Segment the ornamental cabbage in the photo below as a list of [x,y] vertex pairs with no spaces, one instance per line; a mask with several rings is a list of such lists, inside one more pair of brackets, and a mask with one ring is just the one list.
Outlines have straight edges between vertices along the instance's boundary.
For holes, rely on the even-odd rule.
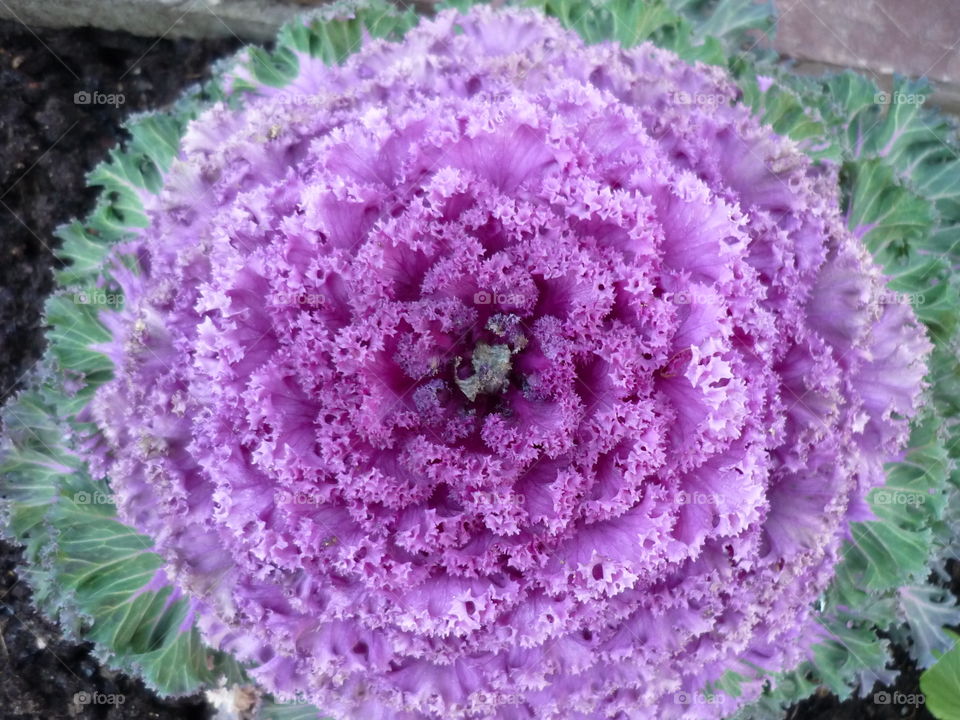
[[423,20],[400,40],[372,39],[338,66],[301,51],[292,82],[268,84],[241,67],[227,77],[244,102],[226,97],[192,120],[153,189],[136,192],[143,220],[134,235],[113,246],[99,275],[125,302],[97,313],[105,332],[89,345],[108,359],[113,372],[75,405],[84,431],[77,452],[94,477],[107,477],[121,522],[150,538],[163,562],[152,585],[175,587],[166,602],[184,602],[183,627],[196,620],[206,642],[249,665],[249,673],[280,700],[306,699],[339,720],[575,720],[726,717],[759,696],[762,676],[743,681],[737,693],[700,694],[743,666],[773,675],[798,667],[828,635],[813,608],[829,589],[854,524],[873,517],[866,496],[886,480],[884,464],[903,457],[933,347],[906,297],[887,289],[887,278],[841,210],[837,164],[819,163],[756,116],[727,72],[647,44],[590,44],[540,11],[478,7]]
[[[254,676],[281,694],[303,689],[322,710],[342,718],[525,718],[671,717],[677,692],[697,692],[741,656],[773,671],[793,667],[817,632],[809,608],[829,582],[849,520],[865,517],[864,495],[884,480],[882,463],[901,449],[920,387],[928,344],[907,304],[889,301],[880,271],[841,220],[833,177],[751,116],[727,76],[652,47],[590,46],[539,13],[478,8],[462,16],[451,10],[411,31],[402,43],[374,42],[336,69],[304,57],[296,83],[251,99],[240,112],[218,105],[191,124],[160,194],[145,199],[150,225],[116,253],[137,258],[136,270],[113,266],[127,304],[104,316],[113,337],[101,347],[119,370],[89,408],[105,441],[90,452],[95,471],[111,479],[122,519],[156,540],[177,584],[198,598],[205,637],[258,666]],[[703,709],[706,718],[734,708],[720,701]]]

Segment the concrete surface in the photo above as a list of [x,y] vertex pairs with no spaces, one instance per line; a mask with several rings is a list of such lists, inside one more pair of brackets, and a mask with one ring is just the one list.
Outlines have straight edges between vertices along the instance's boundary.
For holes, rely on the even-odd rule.
[[776,0],[779,15],[776,46],[784,54],[805,60],[857,68],[882,74],[899,73],[914,76],[926,76],[933,80],[960,83],[960,3],[955,0]]
[[925,76],[934,82],[934,91],[931,102],[947,110],[960,113],[960,0],[775,0],[778,11],[778,27],[774,46],[778,51],[799,61],[797,71],[818,74],[826,70],[851,67],[869,74],[883,87],[889,89],[893,73],[915,77]]
[[94,26],[112,30],[123,30],[140,35],[162,37],[203,37],[236,36],[244,40],[265,41],[273,38],[279,26],[299,12],[323,3],[315,0],[281,0],[273,2],[269,0],[0,0],[0,17],[15,20],[30,26],[59,27]]

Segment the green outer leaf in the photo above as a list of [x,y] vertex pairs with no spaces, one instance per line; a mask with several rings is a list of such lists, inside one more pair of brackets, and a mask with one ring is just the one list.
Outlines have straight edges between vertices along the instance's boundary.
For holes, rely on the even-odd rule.
[[340,0],[307,15],[305,20],[288,23],[280,30],[276,49],[271,52],[258,47],[250,48],[247,66],[250,77],[237,83],[235,89],[252,92],[257,86],[284,87],[296,78],[299,71],[299,57],[304,55],[319,59],[330,65],[341,64],[361,47],[365,37],[398,39],[419,20],[411,9],[401,12],[397,6],[385,0]]
[[[688,61],[700,61],[721,65],[727,64],[727,52],[732,52],[745,43],[746,32],[750,30],[770,31],[773,23],[773,3],[756,3],[751,0],[649,0],[645,2],[634,0],[527,0],[518,4],[537,8],[558,19],[567,27],[576,31],[588,44],[614,40],[626,47],[631,47],[648,40],[673,51]],[[453,3],[457,8],[469,3]]]
[[862,579],[867,590],[876,591],[899,587],[902,579],[913,578],[920,574],[926,575],[931,536],[929,532],[923,533],[910,532],[893,523],[880,521],[854,523],[851,529],[854,541],[845,547],[845,553],[851,563],[861,562],[863,569]]
[[918,658],[918,664],[924,668],[933,665],[938,655],[950,649],[953,643],[944,627],[955,624],[958,616],[956,598],[946,587],[934,587],[924,584],[916,586],[905,586],[899,589],[900,603],[907,626],[911,632],[909,640],[900,641],[901,645],[910,644],[912,655]]
[[305,703],[278,703],[268,699],[262,703],[257,720],[334,720],[325,716],[321,719],[319,710],[313,706]]
[[934,665],[922,673],[920,680],[920,688],[925,697],[926,708],[939,720],[960,720],[960,641],[960,635],[949,631],[949,636],[955,641],[952,649],[942,655]]
[[66,502],[57,519],[59,560],[58,581],[74,596],[82,613],[91,618],[86,634],[87,639],[109,649],[121,669],[140,672],[148,683],[167,694],[178,695],[193,692],[199,684],[214,682],[218,676],[214,654],[202,647],[199,631],[190,624],[187,630],[181,630],[189,613],[188,600],[173,597],[173,588],[166,586],[156,592],[142,590],[162,572],[163,560],[150,550],[153,541],[112,519],[91,517],[90,512],[72,502]]
[[[14,540],[23,544],[28,565],[27,578],[34,589],[37,605],[48,614],[59,619],[69,635],[94,642],[98,655],[115,667],[139,675],[162,694],[182,694],[195,691],[199,685],[225,675],[236,677],[240,671],[233,660],[202,647],[198,631],[190,625],[183,629],[188,610],[186,599],[172,597],[173,589],[161,583],[158,590],[151,589],[163,563],[152,550],[152,541],[113,519],[116,513],[106,483],[89,478],[83,462],[66,447],[63,440],[78,426],[55,420],[55,409],[45,398],[51,386],[40,385],[21,394],[3,413],[7,433],[0,471],[3,475],[7,517],[6,530]],[[47,383],[57,379],[49,371],[45,376]]]
[[739,37],[746,31],[759,29],[771,31],[774,17],[773,2],[760,3],[753,0],[721,0],[703,16],[704,8],[710,8],[710,3],[698,2],[690,2],[690,0],[674,0],[670,3],[679,11],[687,6],[696,5],[704,18],[695,26],[698,37],[714,37],[718,38]]

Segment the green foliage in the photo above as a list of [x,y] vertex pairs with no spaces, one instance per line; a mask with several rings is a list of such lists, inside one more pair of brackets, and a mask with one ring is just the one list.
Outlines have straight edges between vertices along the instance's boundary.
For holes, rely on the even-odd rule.
[[960,641],[960,636],[951,632],[950,636],[954,642],[953,647],[939,658],[935,664],[921,675],[920,686],[925,698],[927,709],[939,720],[960,720]]
[[236,87],[240,90],[250,90],[260,84],[275,87],[284,87],[298,75],[301,56],[317,58],[330,65],[341,64],[361,47],[365,37],[398,39],[419,20],[411,9],[401,12],[397,6],[385,0],[364,0],[345,1],[341,0],[314,12],[303,22],[290,23],[281,30],[275,51],[255,47],[249,48],[248,70],[254,82],[239,82]]
[[[320,720],[320,714],[318,710],[311,705],[303,703],[278,703],[267,699],[261,706],[258,720]],[[333,720],[329,718],[323,718],[323,720]]]
[[[846,698],[854,689],[867,694],[875,680],[891,682],[887,635],[902,642],[922,667],[932,660],[933,652],[946,646],[945,626],[960,623],[960,613],[952,598],[927,580],[946,558],[957,555],[954,536],[958,522],[957,447],[960,443],[960,369],[958,331],[960,299],[955,268],[960,260],[960,164],[955,124],[921,102],[930,91],[924,83],[897,78],[891,93],[884,93],[868,79],[850,72],[820,78],[798,77],[775,65],[756,65],[742,58],[730,65],[744,91],[744,100],[780,133],[790,136],[819,164],[838,169],[847,221],[888,274],[890,290],[909,296],[935,347],[928,372],[929,402],[926,413],[915,422],[906,459],[889,465],[887,485],[870,493],[876,520],[854,524],[835,576],[818,614],[830,639],[816,646],[814,659],[793,671],[771,678],[761,700],[739,713],[741,718],[780,718],[783,707],[808,695],[812,681]],[[762,92],[758,75],[767,75],[769,86]]]
[[536,7],[557,18],[567,27],[577,31],[588,44],[613,40],[628,48],[648,40],[661,47],[672,50],[688,61],[699,61],[725,66],[729,54],[749,46],[747,31],[769,31],[773,24],[773,3],[757,3],[752,0],[651,0],[638,2],[634,0],[529,0],[520,4]]
[[82,432],[81,424],[57,420],[59,412],[48,396],[59,392],[51,382],[57,376],[48,370],[40,381],[3,412],[6,434],[2,472],[9,516],[7,528],[13,538],[24,545],[28,568],[27,575],[39,606],[79,639],[94,641],[99,656],[115,667],[141,676],[162,694],[184,694],[225,674],[235,678],[241,672],[232,659],[203,647],[197,630],[187,621],[189,603],[163,581],[162,559],[151,551],[152,541],[118,522],[107,483],[90,477],[82,461],[69,448],[64,439]]

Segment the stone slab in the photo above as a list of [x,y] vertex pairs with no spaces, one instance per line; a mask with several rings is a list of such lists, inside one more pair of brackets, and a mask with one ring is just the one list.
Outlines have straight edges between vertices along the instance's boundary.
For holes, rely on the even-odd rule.
[[897,73],[913,76],[925,76],[933,80],[960,85],[960,3],[955,0],[776,0],[778,23],[775,46],[783,54],[804,60],[838,66],[847,66],[882,75]]
[[273,38],[279,26],[300,12],[323,3],[313,0],[302,0],[298,2],[261,0],[0,0],[0,17],[15,20],[30,26],[47,27],[70,27],[91,26],[114,30],[122,30],[138,35],[162,37],[212,37],[235,36],[247,41],[265,42]]

